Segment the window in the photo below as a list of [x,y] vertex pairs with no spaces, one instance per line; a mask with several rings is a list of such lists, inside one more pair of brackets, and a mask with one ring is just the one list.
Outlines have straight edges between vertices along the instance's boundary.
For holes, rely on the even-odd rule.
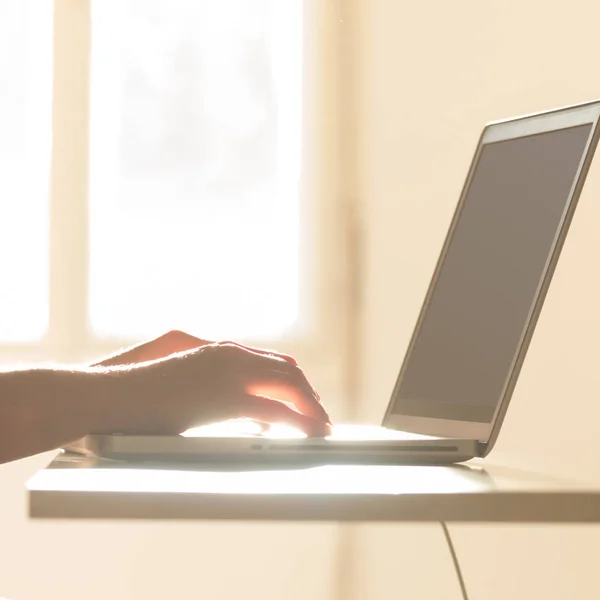
[[0,313],[0,339],[4,342],[25,342],[38,340],[44,336],[48,322],[48,185],[50,150],[50,113],[52,61],[52,20],[51,5],[31,0],[0,2],[0,162],[0,295],[2,306]]
[[334,3],[311,0],[170,0],[6,0],[0,3],[0,195],[0,250],[4,258],[0,280],[0,361],[35,360],[83,361],[175,327],[209,338],[232,338],[293,352],[310,369],[311,377],[339,390],[347,311],[342,253],[344,228],[337,187],[338,148],[337,29],[340,20]]
[[104,337],[143,337],[175,326],[217,339],[230,338],[276,339],[291,331],[299,316],[299,237],[298,224],[301,133],[302,25],[302,0],[219,0],[94,0],[92,4],[90,206],[90,315],[93,332]]

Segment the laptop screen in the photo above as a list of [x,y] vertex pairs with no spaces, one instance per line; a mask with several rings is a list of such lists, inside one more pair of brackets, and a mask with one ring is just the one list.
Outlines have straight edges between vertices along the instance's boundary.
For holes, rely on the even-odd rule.
[[485,423],[491,422],[501,398],[565,210],[591,133],[592,123],[482,145],[454,230],[424,311],[392,400],[390,413]]

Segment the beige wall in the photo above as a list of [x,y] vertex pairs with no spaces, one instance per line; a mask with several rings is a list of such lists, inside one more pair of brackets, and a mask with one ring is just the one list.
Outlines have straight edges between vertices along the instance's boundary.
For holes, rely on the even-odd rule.
[[[592,1],[550,3],[539,0],[407,2],[403,0],[344,0],[340,30],[345,54],[343,96],[347,177],[342,195],[358,198],[366,237],[361,325],[362,355],[361,416],[376,422],[383,411],[461,186],[481,125],[489,120],[600,96],[600,76],[597,69],[599,8]],[[245,598],[338,600],[459,599],[459,592],[438,525],[342,527],[343,553],[336,555],[337,525],[315,526],[187,524],[33,523],[27,522],[24,485],[27,477],[44,464],[45,456],[2,467],[0,478],[0,593],[14,600],[81,598],[88,600],[149,600],[170,597],[232,600],[243,593]],[[600,377],[597,365],[600,334],[600,286],[596,280],[600,218],[600,167],[591,172],[493,461],[501,455],[522,466],[535,465],[563,474],[600,479]],[[596,528],[457,526],[451,527],[472,599],[495,600],[510,598],[583,599],[600,597],[600,579],[596,575],[600,533]],[[571,453],[561,450],[568,442]]]
[[312,524],[252,524],[141,522],[39,522],[29,520],[26,514],[25,480],[49,461],[47,455],[2,466],[0,473],[0,595],[11,600],[206,600],[234,600],[238,598],[269,600],[327,600],[334,597],[336,568],[335,546],[337,526]]
[[[352,160],[360,166],[356,193],[365,223],[365,273],[362,322],[363,372],[360,415],[378,420],[385,406],[427,286],[481,128],[486,121],[600,97],[598,24],[600,17],[600,4],[584,0],[565,2],[506,0],[502,2],[446,1],[354,0],[350,15],[354,34],[354,88],[357,95],[357,155]],[[510,409],[493,460],[506,459],[520,466],[536,466],[559,474],[600,480],[600,268],[600,163],[598,159],[591,172]],[[575,528],[452,526],[472,597],[490,600],[513,598],[599,598],[600,586],[596,564],[600,549],[600,530],[592,527]],[[426,598],[460,598],[453,579],[449,575],[440,526],[425,525],[416,527],[355,527],[356,558],[362,568],[354,570],[359,599]]]

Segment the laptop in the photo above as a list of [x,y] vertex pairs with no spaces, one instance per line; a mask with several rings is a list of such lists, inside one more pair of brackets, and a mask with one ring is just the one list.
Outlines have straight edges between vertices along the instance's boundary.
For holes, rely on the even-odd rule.
[[462,192],[386,411],[382,427],[338,426],[328,438],[310,438],[273,432],[266,435],[243,429],[227,429],[232,423],[203,427],[179,436],[100,435],[86,437],[67,449],[118,461],[157,463],[170,462],[237,467],[303,466],[321,464],[450,464],[485,456],[492,450],[500,430],[598,141],[600,101],[587,103],[488,124],[481,134]]

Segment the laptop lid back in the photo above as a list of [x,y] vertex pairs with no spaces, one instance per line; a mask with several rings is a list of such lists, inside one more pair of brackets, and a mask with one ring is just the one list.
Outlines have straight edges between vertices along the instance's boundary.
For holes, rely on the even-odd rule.
[[599,101],[591,103],[490,124],[484,129],[390,401],[383,423],[386,427],[439,436],[472,438],[480,441],[481,456],[488,453],[498,434],[563,243],[597,142],[600,105]]

